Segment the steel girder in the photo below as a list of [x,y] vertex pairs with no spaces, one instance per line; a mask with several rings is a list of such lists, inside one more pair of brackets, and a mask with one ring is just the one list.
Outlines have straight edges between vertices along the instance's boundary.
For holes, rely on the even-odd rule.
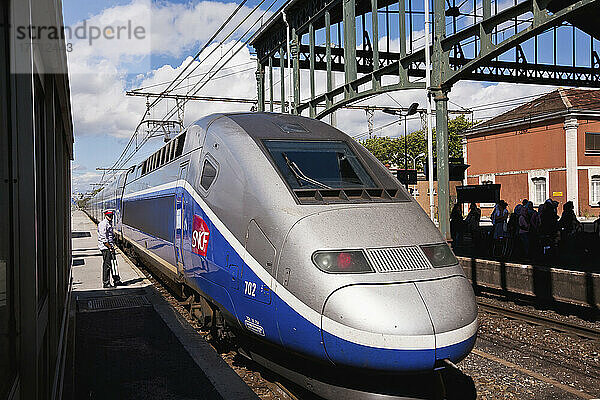
[[[294,82],[292,86],[294,101],[290,111],[300,113],[308,109],[311,117],[321,118],[353,102],[390,91],[425,88],[425,83],[415,81],[425,75],[425,49],[407,53],[405,15],[410,14],[411,0],[407,0],[410,9],[405,11],[405,1],[373,0],[291,0],[260,30],[252,43],[257,52],[259,63],[258,87],[259,95],[259,110],[264,110],[265,90],[264,67],[277,65],[275,61],[279,57],[279,66],[283,67],[287,58],[292,56]],[[565,22],[571,23],[597,39],[600,31],[587,17],[600,14],[600,0],[524,0],[492,15],[492,0],[481,0],[483,13],[475,23],[450,35],[446,31],[446,5],[444,0],[433,0],[433,42],[429,49],[432,56],[431,92],[436,104],[436,119],[438,166],[438,209],[440,229],[444,238],[449,239],[448,143],[447,94],[453,84],[461,80],[469,80],[600,87],[600,58],[592,49],[591,66],[569,66],[528,62],[520,46],[523,42]],[[378,12],[392,4],[398,4],[399,52],[379,51]],[[364,31],[362,49],[356,47],[357,17],[362,17],[362,26],[365,31],[365,14],[371,12],[371,25],[372,41]],[[310,97],[308,101],[300,103],[300,69],[309,69]],[[325,93],[316,95],[315,70],[326,70],[327,85]],[[335,24],[344,28],[336,36],[345,38],[343,46],[335,47],[331,41],[331,29]],[[513,21],[515,22],[514,34],[498,42],[497,31]],[[475,41],[475,54],[471,59],[464,56],[461,47],[467,41]],[[316,46],[315,31],[325,27],[325,46]],[[505,61],[498,58],[511,49],[518,49],[514,61]],[[344,82],[338,86],[333,83],[332,71],[344,72]],[[287,28],[291,30],[292,51],[286,55]],[[384,76],[397,76],[397,83],[381,84]],[[269,69],[270,101],[272,110],[273,83],[271,68]],[[525,29],[517,30],[518,18],[529,23]],[[285,86],[281,84],[282,111],[285,106]],[[307,33],[309,37],[309,45],[303,44],[301,39]],[[286,14],[289,26],[284,25],[282,13]],[[281,68],[281,83],[285,73]],[[326,107],[318,113],[317,107]]]
[[[312,116],[322,117],[349,103],[380,93],[393,90],[422,88],[424,84],[411,82],[411,78],[422,78],[425,74],[425,58],[424,49],[406,55],[405,45],[399,52],[379,51],[376,39],[372,40],[371,48],[364,49],[356,48],[355,16],[372,11],[372,30],[377,31],[377,9],[396,2],[377,0],[313,0],[290,3],[284,11],[289,13],[288,20],[297,38],[292,56],[297,63],[297,68],[309,70],[311,96],[309,101],[295,105],[294,109],[298,112],[309,109]],[[440,55],[436,54],[435,43],[431,50],[433,54],[433,86],[449,88],[460,79],[470,80],[595,87],[600,87],[600,69],[596,66],[564,66],[522,61],[500,61],[497,57],[534,36],[567,20],[577,22],[582,14],[591,15],[600,8],[597,0],[565,1],[561,5],[555,1],[541,0],[531,0],[523,1],[491,16],[491,0],[483,0],[483,7],[485,16],[481,21],[447,37],[444,32],[440,42]],[[278,65],[276,60],[285,57],[285,28],[282,24],[278,12],[264,27],[252,44],[256,48],[261,66]],[[528,13],[533,15],[530,26],[497,44],[493,43],[492,33],[500,26]],[[333,23],[343,22],[345,16],[348,23],[344,28],[343,37],[350,46],[332,47],[330,29],[326,29],[327,37],[325,46],[316,46],[314,37],[316,29],[331,28]],[[476,58],[468,58],[455,54],[462,42],[474,39],[482,45]],[[324,94],[316,96],[314,72],[319,70],[328,71],[328,87]],[[332,71],[345,72],[345,80],[343,84],[335,88],[330,84]],[[393,85],[381,86],[382,76],[399,76],[399,82]],[[298,43],[303,34],[309,34],[309,45]],[[371,80],[371,87],[361,92],[357,88]],[[334,103],[333,98],[344,93],[344,99]],[[440,64],[438,69],[435,64],[438,57],[445,61]],[[316,106],[325,106],[325,110],[316,113]],[[444,10],[433,10],[444,18]],[[400,14],[405,5],[400,1]],[[405,31],[405,27],[400,26],[399,31]]]

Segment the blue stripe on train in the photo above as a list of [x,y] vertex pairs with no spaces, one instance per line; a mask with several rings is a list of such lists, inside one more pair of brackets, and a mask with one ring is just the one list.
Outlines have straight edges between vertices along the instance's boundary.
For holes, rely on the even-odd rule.
[[[193,207],[184,207],[185,219],[189,228],[183,239],[187,249],[191,249],[189,235],[192,227],[193,215],[199,215],[209,227],[210,236],[206,258],[185,249],[183,256],[185,276],[192,284],[226,308],[228,312],[236,317],[240,325],[270,341],[295,351],[323,360],[333,360],[337,363],[364,368],[403,371],[426,370],[433,368],[435,360],[446,358],[455,361],[462,359],[474,345],[475,336],[457,344],[439,349],[413,350],[399,350],[378,348],[356,344],[321,330],[302,316],[274,293],[270,292],[267,286],[246,264],[190,194],[184,191],[185,203]],[[170,188],[129,198],[128,201],[175,194],[178,189]],[[323,340],[327,341],[330,357],[325,351]]]

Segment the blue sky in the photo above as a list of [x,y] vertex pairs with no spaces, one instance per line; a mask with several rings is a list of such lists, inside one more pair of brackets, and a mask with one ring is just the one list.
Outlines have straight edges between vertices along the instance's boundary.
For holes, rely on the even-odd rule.
[[[64,25],[77,27],[85,20],[87,24],[103,27],[120,25],[132,20],[132,26],[142,26],[147,33],[142,40],[97,40],[90,46],[84,41],[74,41],[74,51],[68,54],[75,135],[75,158],[72,169],[74,191],[80,192],[91,189],[90,183],[99,182],[101,175],[95,167],[108,167],[116,160],[141,119],[145,109],[145,98],[125,97],[125,92],[134,88],[170,81],[206,42],[217,28],[237,6],[236,1],[198,0],[181,1],[123,0],[63,0]],[[227,64],[230,68],[220,73],[223,79],[211,81],[198,93],[206,95],[255,98],[256,91],[251,48],[246,48]],[[460,82],[450,91],[450,98],[455,104],[466,107],[489,102],[546,92],[553,88],[538,86]],[[213,112],[230,111],[248,111],[248,105],[225,104],[197,102],[186,106],[186,125],[198,118]],[[338,114],[339,128],[352,136],[367,131],[367,120],[362,110],[344,110]],[[407,104],[416,101],[425,106],[425,91],[403,91],[369,100],[372,104],[390,105]],[[570,64],[572,51],[570,29],[565,27],[558,30],[559,44],[557,55],[559,63]],[[577,63],[590,65],[590,44],[587,35],[576,33]],[[212,45],[204,54],[214,50],[214,54],[199,67],[198,72],[205,72],[229,55],[227,42],[222,49]],[[549,63],[554,58],[550,32],[539,40],[538,60]],[[423,15],[413,17],[413,37],[416,49],[423,46]],[[131,163],[137,162],[162,144],[161,138],[151,140],[132,158]],[[152,111],[152,118],[161,118],[174,105],[165,100]],[[386,45],[384,15],[379,18],[380,32],[380,49],[384,50]],[[398,48],[397,29],[394,23],[389,33],[392,51]],[[382,114],[375,114],[375,127],[390,123],[392,117]],[[533,61],[533,39],[523,45],[529,61]],[[392,125],[376,134],[396,136],[398,131],[397,125]],[[250,0],[240,12],[245,16],[260,0]],[[322,92],[324,85],[324,74],[317,75],[317,86]],[[481,113],[474,118],[490,117],[504,110],[496,109],[491,113]],[[472,44],[465,44],[464,51],[469,58],[474,49]],[[470,22],[470,18],[464,17],[458,22],[459,29]],[[317,44],[324,42],[324,32],[317,31]],[[419,121],[409,124],[409,130],[420,129]],[[308,84],[304,83],[302,97],[306,98]],[[371,32],[370,15],[364,28]],[[277,10],[284,0],[279,0],[271,11]],[[200,78],[192,78],[187,84],[194,84]],[[279,87],[275,87],[275,98],[279,97]],[[511,52],[504,58],[512,60],[514,56]],[[266,1],[261,8],[261,12],[271,2]],[[160,92],[161,85],[151,89]],[[512,4],[512,0],[498,3]],[[279,70],[273,73],[279,78]],[[184,87],[178,93],[186,93]],[[237,39],[239,32],[231,38]],[[362,36],[356,41],[361,44]]]

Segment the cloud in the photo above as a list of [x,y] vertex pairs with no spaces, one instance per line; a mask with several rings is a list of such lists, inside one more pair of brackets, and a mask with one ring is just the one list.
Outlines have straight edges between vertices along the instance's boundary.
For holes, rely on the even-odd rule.
[[[448,96],[450,101],[447,107],[451,110],[460,110],[474,107],[473,117],[474,121],[487,119],[508,111],[523,102],[530,101],[533,97],[506,104],[510,100],[522,97],[540,95],[554,89],[552,87],[537,85],[527,85],[507,83],[501,83],[491,84],[482,82],[466,81],[461,81],[454,85]],[[404,90],[391,93],[379,95],[356,104],[390,106],[397,107],[401,106],[406,107],[415,102],[419,103],[419,108],[426,108],[426,90]],[[351,136],[358,136],[359,140],[368,137],[368,125],[366,112],[362,110],[339,110],[337,114],[338,128]],[[395,137],[404,135],[403,125],[392,123],[399,118],[376,111],[374,117],[375,136],[388,136]],[[408,132],[414,131],[422,128],[420,117],[408,121]],[[435,104],[432,104],[433,124],[435,124]],[[480,107],[489,103],[489,107]],[[381,130],[376,129],[389,125]],[[450,115],[451,119],[457,115]],[[323,119],[328,122],[328,118]],[[472,117],[468,114],[468,118]]]
[[[124,140],[131,136],[145,111],[145,98],[125,97],[125,92],[133,87],[147,87],[149,91],[159,92],[191,62],[191,57],[152,69],[149,64],[153,56],[164,56],[171,60],[180,60],[183,54],[194,53],[210,36],[237,5],[212,1],[179,4],[158,2],[150,6],[148,1],[133,0],[130,4],[108,8],[90,18],[88,22],[102,25],[119,24],[129,20],[140,22],[149,14],[147,25],[150,35],[149,46],[138,46],[132,42],[112,42],[105,40],[90,46],[83,42],[78,43],[73,52],[68,54],[75,137],[87,135],[108,135]],[[245,47],[197,94],[228,97],[256,98],[255,61],[251,58],[250,49]],[[461,81],[455,85],[449,95],[451,102],[449,108],[469,107],[549,91],[549,87],[507,84],[490,84]],[[235,42],[229,41],[221,47],[215,44],[208,47],[200,58],[204,61],[175,93],[186,94],[196,82],[201,82],[213,66],[220,65],[231,53]],[[223,103],[191,101],[185,106],[185,125],[213,112],[249,111],[250,104]],[[426,95],[424,90],[407,90],[373,97],[358,104],[404,106],[417,102],[425,108]],[[337,114],[338,127],[350,135],[364,134],[368,129],[366,113],[362,110],[339,110]],[[99,181],[101,174],[89,171],[94,166],[73,165],[73,186],[89,190],[88,183]],[[389,126],[376,132],[378,136],[400,136],[404,128],[393,122],[398,118],[376,111],[374,119],[375,128],[388,124]],[[175,106],[174,100],[163,100],[152,111],[150,118],[160,119]],[[324,71],[317,71],[315,78],[317,96],[326,90],[326,76]],[[480,119],[496,115],[506,109],[500,108],[490,108],[476,111],[473,118]],[[308,71],[302,69],[301,99],[310,98]],[[274,88],[274,99],[279,101],[280,87],[280,70],[275,68],[273,75],[277,84]],[[420,129],[422,124],[418,118],[408,122],[409,131]],[[139,157],[152,151],[151,147],[161,145],[161,140],[157,140],[140,152]],[[344,73],[335,73],[338,87],[344,80]],[[398,82],[396,77],[384,77],[384,83]],[[381,51],[386,48],[386,37],[379,39]],[[391,40],[391,50],[397,49],[399,41]],[[417,39],[423,36],[423,31],[413,34]],[[110,154],[116,157],[121,147]],[[421,38],[416,47],[421,47],[424,42]],[[250,9],[246,9],[239,13],[244,16]],[[109,166],[113,159],[104,161]]]
[[[163,55],[178,56],[200,47],[235,9],[238,4],[207,1],[180,4],[161,2],[151,4],[146,0],[132,0],[130,4],[110,7],[84,21],[87,27],[110,27],[127,26],[130,20],[133,27],[141,26],[151,33],[146,41],[98,39],[90,46],[86,39],[75,40],[73,51],[68,54],[75,135],[108,135],[123,138],[129,137],[136,128],[145,110],[144,98],[125,97],[125,92],[133,86],[149,86],[172,80],[191,60],[190,56],[180,64],[173,66],[167,64],[152,70],[150,64],[151,57]],[[231,60],[227,67],[239,66],[225,69],[215,77],[229,74],[228,78],[217,79],[205,86],[199,94],[221,96],[256,97],[256,84],[249,49],[245,48]],[[207,73],[214,64],[220,64],[229,56],[234,42],[230,40],[220,47],[216,44],[209,46],[199,58],[204,63],[194,74]],[[189,103],[186,107],[186,122],[211,112],[234,110],[249,110],[249,105],[205,103]],[[161,118],[167,110],[174,106],[174,101],[161,101],[161,108],[154,110],[152,117]],[[251,9],[244,6],[229,24],[228,28],[235,26]],[[241,31],[247,30],[263,11],[259,10],[242,25]],[[192,85],[200,80],[200,75],[185,82],[182,86]],[[82,26],[83,22],[72,25],[72,29]],[[182,89],[176,92],[184,95],[188,90]],[[159,91],[160,85],[149,90]],[[221,35],[228,33],[226,28]],[[233,75],[235,71],[243,71]]]
[[78,171],[76,172],[86,171],[87,169],[88,168],[84,166],[79,164],[73,163],[71,166],[71,171]]
[[91,172],[80,173],[82,174],[73,173],[71,178],[72,186],[72,193],[81,193],[89,191],[94,188],[90,185],[93,183],[98,183],[102,177],[102,173],[95,172]]
[[[187,53],[194,53],[200,45],[207,42],[227,18],[239,6],[234,2],[226,3],[215,1],[190,2],[186,3],[152,2],[148,0],[132,0],[129,4],[110,7],[101,12],[71,26],[72,36],[70,42],[73,48],[69,58],[94,61],[108,60],[115,64],[126,63],[129,72],[147,72],[150,68],[151,56],[163,56],[180,57]],[[252,9],[244,5],[215,40],[224,39],[237,25],[241,24],[228,39],[236,39],[247,31],[254,31],[260,27],[263,10],[258,9],[246,20],[242,22]],[[262,17],[265,22],[273,13],[269,11]]]

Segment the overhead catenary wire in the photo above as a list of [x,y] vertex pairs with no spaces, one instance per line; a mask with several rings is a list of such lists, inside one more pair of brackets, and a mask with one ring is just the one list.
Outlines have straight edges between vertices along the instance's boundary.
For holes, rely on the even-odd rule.
[[[184,68],[164,91],[169,91],[171,85],[175,83],[192,64],[199,58],[202,53],[215,39],[219,34],[245,4],[248,0],[242,0],[231,15],[226,19],[212,36],[196,54],[190,62]],[[157,103],[161,99],[157,98],[151,105],[152,106]],[[231,31],[231,35],[237,28]],[[253,11],[247,16],[250,16],[254,11]],[[259,7],[262,2],[257,6],[255,7]],[[245,22],[246,18],[241,22]],[[240,26],[240,24],[237,25]]]
[[[113,164],[112,168],[122,167],[139,149],[142,145],[136,146],[136,149],[129,157],[125,158],[127,154],[138,134],[139,130],[147,116],[151,107],[148,107],[131,137],[118,159]],[[250,12],[247,16],[232,29],[226,37],[221,40],[218,46],[217,46],[189,72],[187,76],[181,79],[181,73],[174,79],[180,82],[186,79],[200,66],[202,62],[210,57],[227,39],[241,27],[247,20],[266,0],[261,0]],[[244,37],[264,16],[277,0],[274,1],[241,37]],[[222,29],[232,18],[228,18],[221,26],[218,30],[219,33]],[[199,54],[210,45],[212,41],[208,41],[203,47]],[[154,100],[152,104],[156,104],[161,98],[159,97]],[[206,74],[210,73],[217,62],[211,68]],[[143,144],[147,141],[147,140],[142,139]],[[212,36],[214,39],[218,33]],[[151,132],[146,136],[151,136],[152,132]],[[239,38],[236,43],[240,42]],[[173,109],[177,110],[177,106]],[[189,62],[188,66],[192,64]],[[112,177],[113,173],[108,179]]]
[[[189,93],[195,89],[203,80],[203,78],[210,75],[213,68],[211,68],[208,72],[201,74],[204,76],[195,84],[191,84],[181,87],[180,85],[185,79],[189,79],[194,70],[195,72],[196,68],[198,68],[200,64],[197,64],[191,72],[189,72],[187,76],[182,78],[181,77],[186,70],[192,65],[194,60],[192,60],[179,74],[169,85],[165,90],[164,92],[171,91],[178,89],[184,89],[189,87],[193,87],[192,88],[188,93]],[[200,87],[198,90],[202,89],[208,82],[210,80],[217,79],[221,78],[219,77],[215,78],[215,74],[212,74]],[[216,73],[217,72],[222,69],[225,68],[226,63],[224,63],[217,69]],[[480,108],[483,108],[483,106],[479,106],[476,108],[471,108],[468,110],[476,110]],[[505,104],[497,107],[496,108],[504,107],[508,107],[510,105],[506,104]],[[171,109],[170,115],[172,116],[175,113],[171,112],[177,107]],[[235,47],[238,42],[239,44],[239,40],[232,47],[231,49],[232,51]],[[161,100],[161,97],[159,97],[154,101],[156,102]],[[210,45],[208,41],[204,48],[206,48]],[[236,29],[234,29],[230,34],[228,37],[236,31]],[[213,65],[214,68],[218,64],[218,62]],[[119,158],[115,164],[121,161]],[[202,49],[198,54],[197,56],[199,56],[202,51]],[[538,95],[532,95],[531,97],[540,96]],[[123,154],[125,154],[127,149],[128,148],[125,149]],[[258,5],[260,6],[264,1],[264,0]],[[227,22],[231,20],[232,17],[230,17]],[[213,36],[215,37],[219,34],[217,33]],[[254,26],[258,21],[251,25]],[[206,60],[210,55],[203,59]],[[142,142],[146,143],[147,139]],[[214,52],[217,49],[213,49]],[[132,157],[130,157],[126,160],[128,160]],[[468,14],[472,17],[473,15]],[[237,9],[241,8],[241,4],[239,8]],[[237,54],[238,50],[235,54]],[[521,21],[518,22],[521,23]],[[476,9],[475,12],[476,14]],[[265,14],[264,12],[263,15]],[[510,28],[505,28],[508,29]]]
[[[238,46],[237,50],[233,51],[237,45],[242,41],[239,39],[232,45],[230,50],[232,53],[230,57],[224,62],[202,83],[202,80],[196,83],[193,88],[188,91],[186,95],[196,95],[214,76],[218,72],[250,42],[258,32],[258,31],[248,37],[241,46]],[[261,19],[273,6],[278,0],[274,0],[258,19],[239,37],[242,38],[249,34],[254,27]],[[135,154],[135,151],[133,153],[119,160],[112,168],[119,168],[126,164]],[[138,147],[141,148],[149,139],[156,130],[152,129],[143,137]],[[161,121],[169,120],[177,111],[178,106],[174,106]],[[209,71],[210,73],[219,63],[220,60],[213,65]],[[262,0],[257,7],[266,1]],[[187,103],[187,100],[182,100],[183,104]],[[201,83],[203,84],[198,87],[196,87]]]
[[[153,84],[130,90],[133,92],[142,91],[171,83],[175,80],[169,80],[167,81],[160,82]],[[197,77],[201,77],[207,75],[207,72],[200,73],[188,76],[178,79],[181,82],[188,79]],[[247,62],[228,67],[223,69],[231,69],[255,63],[252,61]],[[177,89],[183,88],[178,86]]]
[[[453,102],[452,103],[461,108],[471,111],[482,108],[489,109],[489,105],[500,105],[494,108],[514,106],[513,101],[516,100],[521,100],[530,99],[534,97],[540,98],[536,100],[542,103],[556,100],[554,99],[544,99],[543,96],[553,92],[555,89],[545,93],[525,96],[517,97],[517,98],[494,102],[473,107],[467,108]],[[381,126],[374,128],[372,132],[376,132],[384,129],[398,122],[399,121],[392,121]],[[600,100],[591,100],[579,105],[581,107],[600,104]],[[368,135],[370,131],[365,131],[358,134],[351,136],[355,139],[359,139]],[[584,92],[570,95],[571,97],[580,98],[584,97],[588,94]],[[530,103],[531,99],[527,101],[520,101],[519,105]],[[508,105],[501,103],[508,103]]]

